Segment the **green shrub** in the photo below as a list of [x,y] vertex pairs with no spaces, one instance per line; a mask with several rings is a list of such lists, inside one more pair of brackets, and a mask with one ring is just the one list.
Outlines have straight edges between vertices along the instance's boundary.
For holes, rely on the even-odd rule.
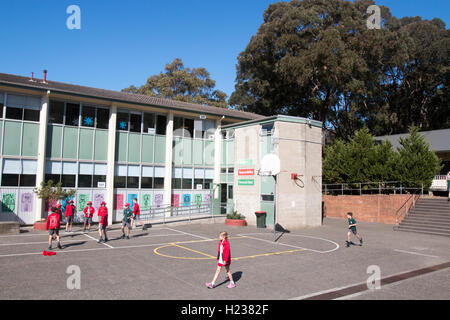
[[237,213],[237,211],[233,211],[233,213],[229,214],[227,214],[226,218],[232,220],[241,220],[245,219],[245,216],[242,215]]

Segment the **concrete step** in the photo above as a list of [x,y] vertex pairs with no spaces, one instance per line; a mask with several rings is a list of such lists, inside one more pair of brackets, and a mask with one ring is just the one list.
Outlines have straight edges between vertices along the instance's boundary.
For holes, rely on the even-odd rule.
[[434,206],[428,206],[420,205],[416,205],[416,206],[412,208],[418,210],[434,211],[445,212],[449,212],[450,214],[450,207]]
[[410,210],[408,215],[426,216],[430,216],[441,217],[445,218],[450,217],[450,213],[443,213],[429,212],[417,211],[413,209],[414,210]]
[[407,232],[411,232],[425,234],[441,236],[450,237],[450,233],[432,231],[419,229],[409,228],[404,228],[396,227],[395,230],[398,231]]
[[426,222],[436,224],[449,224],[450,226],[450,219],[445,219],[422,217],[410,216],[410,215],[406,217],[401,221],[422,222]]
[[0,222],[0,234],[19,234],[20,232],[20,226],[19,222],[15,221],[4,221]]
[[400,223],[400,226],[405,227],[423,228],[428,228],[437,230],[441,230],[450,232],[450,225],[437,224],[429,223],[425,223],[406,221],[402,221],[402,223]]

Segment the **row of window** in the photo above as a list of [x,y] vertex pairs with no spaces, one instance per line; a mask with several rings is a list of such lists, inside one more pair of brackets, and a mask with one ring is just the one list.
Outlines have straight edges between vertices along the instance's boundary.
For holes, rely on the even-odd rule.
[[7,119],[27,121],[39,122],[40,116],[41,101],[39,97],[17,95],[11,94],[6,94],[0,93],[0,105],[1,117]]
[[50,100],[49,109],[49,123],[60,124],[64,124],[68,126],[79,126],[103,129],[108,129],[109,125],[109,109],[74,103],[63,102],[63,101]]
[[123,131],[127,131],[131,132],[164,135],[166,134],[167,117],[164,115],[158,115],[151,113],[141,112],[136,112],[118,111],[117,113],[116,130]]
[[208,119],[197,119],[178,117],[174,117],[174,128],[173,126],[174,133],[174,137],[181,137],[203,139],[208,139],[214,135],[215,129],[215,121]]

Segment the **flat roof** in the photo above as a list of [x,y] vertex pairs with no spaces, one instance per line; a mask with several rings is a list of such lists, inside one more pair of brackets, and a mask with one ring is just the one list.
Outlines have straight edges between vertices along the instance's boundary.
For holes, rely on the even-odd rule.
[[123,92],[89,87],[52,81],[47,80],[44,84],[42,79],[35,78],[32,82],[29,77],[25,77],[11,74],[0,73],[0,85],[45,91],[49,90],[56,93],[60,93],[91,98],[95,98],[110,101],[160,107],[182,111],[195,112],[193,113],[221,116],[242,120],[250,120],[263,118],[264,116],[254,113],[211,106],[191,103],[181,101],[165,99],[146,95]]
[[310,124],[313,126],[322,128],[322,121],[313,120],[301,117],[297,117],[284,115],[276,115],[263,117],[255,120],[250,120],[233,124],[225,125],[221,128],[225,130],[230,129],[249,126],[259,124],[263,124],[273,122],[275,121],[292,122],[304,124]]
[[[438,130],[435,130],[418,132],[423,136],[424,136],[426,141],[430,144],[431,149],[440,152],[445,152],[450,151],[450,129],[442,129]],[[381,136],[375,137],[375,140],[381,141],[382,140],[389,140],[392,144],[395,149],[399,148],[400,144],[399,139],[404,138],[410,134],[406,133],[404,134],[398,134],[385,136]]]

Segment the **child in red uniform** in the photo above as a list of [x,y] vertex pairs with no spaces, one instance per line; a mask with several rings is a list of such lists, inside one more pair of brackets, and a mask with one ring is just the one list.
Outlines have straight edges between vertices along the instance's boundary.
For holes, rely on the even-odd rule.
[[74,212],[75,207],[73,204],[73,199],[69,200],[65,210],[66,226],[66,232],[72,232],[72,226],[74,215],[75,210]]
[[60,225],[60,215],[57,211],[57,207],[52,207],[51,210],[51,214],[48,216],[46,224],[46,230],[49,231],[49,238],[48,243],[49,245],[48,250],[51,250],[52,248],[53,235],[57,236],[56,237],[57,242],[57,246],[59,249],[63,249],[60,243],[59,231]]
[[[102,241],[107,242],[108,240],[106,232],[106,228],[108,224],[108,210],[105,203],[104,200],[101,204],[100,208],[98,209],[99,227],[99,238],[98,243],[101,243]],[[104,235],[104,239],[103,241],[103,237]]]
[[211,289],[213,288],[222,268],[225,267],[227,275],[231,283],[226,288],[233,288],[236,286],[233,280],[232,273],[231,275],[230,268],[231,260],[230,245],[228,240],[228,236],[227,232],[220,232],[220,238],[218,248],[218,256],[217,254],[218,266],[216,272],[213,279],[211,283],[206,283],[206,286]]
[[[133,216],[133,221],[135,221],[140,224],[143,228],[144,231],[148,229],[147,228],[143,222],[141,221],[140,216],[140,211],[139,206],[137,202],[137,198],[135,198],[133,199],[134,205],[133,212],[134,218]],[[133,228],[134,224],[132,221],[132,226]]]
[[93,207],[92,206],[92,202],[90,201],[88,201],[87,205],[84,209],[84,217],[85,217],[83,233],[84,232],[86,231],[86,223],[88,226],[88,232],[90,232],[91,225],[93,216],[95,212],[95,208]]

